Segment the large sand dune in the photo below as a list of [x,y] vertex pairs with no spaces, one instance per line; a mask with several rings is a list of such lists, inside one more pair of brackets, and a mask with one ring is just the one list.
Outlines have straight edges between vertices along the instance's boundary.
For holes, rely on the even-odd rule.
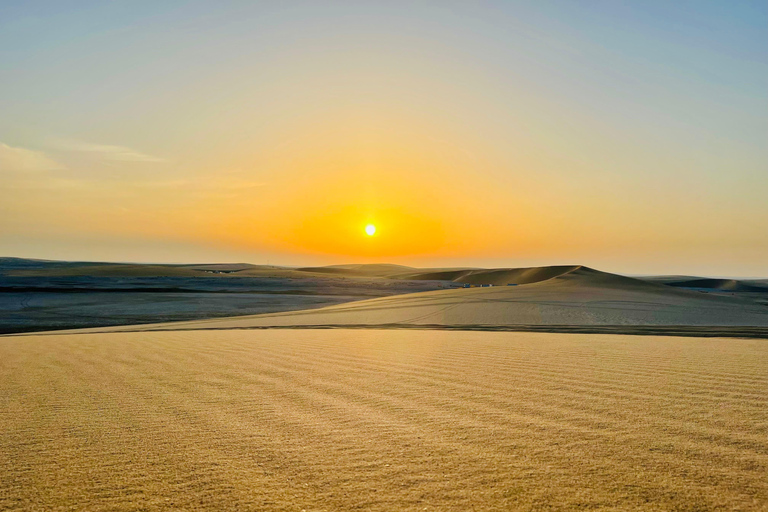
[[[134,324],[142,326],[125,329],[201,329],[321,326],[326,327],[409,327],[575,331],[712,335],[744,335],[768,337],[768,288],[762,281],[729,280],[679,276],[635,278],[606,273],[578,265],[499,269],[451,268],[422,269],[388,264],[292,268],[241,264],[223,265],[149,265],[61,262],[0,258],[0,333]],[[471,285],[494,285],[490,288],[463,289]],[[184,320],[184,324],[161,325],[157,324]]]
[[768,498],[768,345],[762,340],[713,339],[478,332],[346,330],[238,330],[0,337],[0,509],[5,510],[403,510],[767,510]]
[[688,327],[735,326],[768,327],[768,306],[745,299],[682,289],[580,267],[549,267],[517,273],[520,278],[541,277],[536,283],[522,285],[433,291],[360,301],[312,310],[156,325],[137,326],[124,329],[216,329],[266,327],[331,326],[405,326],[454,327],[543,326],[626,326],[630,333],[633,326],[683,326]]

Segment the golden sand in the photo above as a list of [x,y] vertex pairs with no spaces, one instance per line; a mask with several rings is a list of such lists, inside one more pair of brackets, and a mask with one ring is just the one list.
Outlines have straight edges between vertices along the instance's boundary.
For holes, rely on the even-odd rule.
[[263,510],[531,510],[587,508],[615,510],[766,510],[768,499],[768,342],[757,340],[481,332],[345,330],[237,330],[22,336],[0,338],[0,510],[153,510],[158,509]]

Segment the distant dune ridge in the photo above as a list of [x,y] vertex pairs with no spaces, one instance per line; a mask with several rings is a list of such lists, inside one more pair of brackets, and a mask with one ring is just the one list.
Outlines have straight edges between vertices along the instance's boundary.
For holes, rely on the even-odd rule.
[[323,267],[308,267],[296,269],[303,272],[320,273],[327,273],[337,275],[351,276],[355,275],[393,279],[422,280],[434,280],[449,281],[462,284],[486,285],[529,284],[553,278],[583,268],[579,265],[533,267],[529,268],[511,268],[489,269],[478,268],[420,269],[396,265],[375,264],[367,265],[335,265]]
[[[768,338],[768,286],[764,281],[705,278],[692,276],[627,277],[577,265],[491,269],[468,268],[422,269],[390,264],[359,264],[296,268],[243,264],[148,265],[63,262],[5,259],[0,261],[5,281],[14,285],[0,289],[13,291],[18,283],[30,283],[24,292],[34,291],[40,280],[53,284],[42,291],[64,291],[70,280],[82,276],[87,285],[102,293],[107,284],[124,294],[114,303],[137,303],[129,291],[152,291],[154,285],[167,282],[165,304],[182,304],[187,309],[166,318],[141,311],[125,323],[142,324],[134,327],[117,327],[112,330],[261,328],[276,327],[407,327],[538,330],[544,328],[562,330],[592,328],[592,332],[608,332],[641,333],[640,328],[654,327],[651,333],[678,334],[681,326],[708,335],[746,335]],[[207,315],[204,305],[192,308],[184,304],[199,301],[198,297],[179,298],[184,290],[217,295],[217,310]],[[22,294],[14,307],[23,312],[29,296]],[[45,304],[36,301],[30,311],[43,313]],[[145,303],[161,299],[160,294],[147,296]],[[704,332],[709,326],[732,329]],[[170,324],[145,323],[185,320]],[[234,306],[228,316],[227,302]],[[85,317],[72,310],[75,318]],[[753,329],[733,331],[734,327]],[[88,305],[87,315],[95,310]],[[89,327],[80,323],[71,327]]]
[[200,277],[213,272],[222,272],[217,276],[260,276],[267,275],[281,276],[292,272],[290,268],[270,265],[255,265],[246,263],[224,264],[145,264],[125,263],[77,262],[26,259],[22,258],[0,258],[0,269],[7,275],[17,277],[70,276],[113,277]]
[[583,266],[566,266],[486,271],[463,274],[456,279],[482,278],[502,283],[517,282],[518,286],[501,286],[452,289],[393,296],[353,302],[311,310],[155,325],[127,327],[126,330],[167,329],[210,329],[321,326],[343,327],[356,326],[448,327],[489,328],[504,326],[674,326],[688,327],[735,326],[768,327],[768,306],[751,297],[723,295],[679,288],[640,279],[602,272]]
[[[214,275],[218,277],[248,277],[287,276],[299,278],[307,275],[352,278],[356,277],[407,280],[431,280],[450,281],[455,283],[504,285],[509,284],[529,284],[553,278],[582,269],[589,268],[582,265],[568,265],[521,268],[417,268],[392,264],[352,264],[311,267],[291,267],[275,265],[257,265],[246,263],[178,264],[154,264],[79,262],[0,257],[0,272],[7,275],[32,277],[39,276],[136,276],[159,277],[167,276],[194,277]],[[733,291],[768,292],[768,279],[737,280],[694,276],[649,276],[636,279],[678,287]]]
[[14,258],[0,258],[0,334],[191,320],[315,308],[357,300],[443,288],[445,284],[441,281],[386,279],[378,277],[350,276],[305,272],[285,267],[243,264],[205,264],[159,265],[49,261]]
[[[351,278],[357,277],[408,280],[438,280],[458,283],[503,285],[510,284],[529,284],[549,279],[587,267],[580,265],[547,266],[524,268],[419,268],[390,264],[353,264],[312,267],[291,267],[275,265],[256,265],[247,263],[181,264],[154,264],[79,262],[0,257],[0,272],[13,276],[137,276],[157,277],[166,276],[197,277],[214,274],[218,277],[288,276],[297,278],[309,275]],[[725,279],[694,276],[648,276],[637,279],[678,287],[733,291],[768,292],[768,279]]]

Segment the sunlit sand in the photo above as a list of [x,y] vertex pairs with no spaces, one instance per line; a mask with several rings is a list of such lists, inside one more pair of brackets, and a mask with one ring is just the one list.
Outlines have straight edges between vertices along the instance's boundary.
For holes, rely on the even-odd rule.
[[190,331],[0,337],[0,461],[0,510],[86,510],[205,509],[216,510],[460,510],[563,509],[764,510],[768,497],[768,344],[760,340],[480,332],[340,330]]

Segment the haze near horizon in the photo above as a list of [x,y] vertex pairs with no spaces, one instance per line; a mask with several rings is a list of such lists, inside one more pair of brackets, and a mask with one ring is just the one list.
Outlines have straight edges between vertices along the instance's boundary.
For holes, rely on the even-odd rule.
[[171,1],[115,3],[6,2],[0,13],[0,255],[55,259],[152,262],[239,261],[293,265],[387,262],[425,267],[459,266],[518,267],[557,264],[583,264],[620,273],[768,276],[768,217],[764,197],[768,184],[768,8],[764,2],[614,2],[346,3],[339,2],[217,3]]

